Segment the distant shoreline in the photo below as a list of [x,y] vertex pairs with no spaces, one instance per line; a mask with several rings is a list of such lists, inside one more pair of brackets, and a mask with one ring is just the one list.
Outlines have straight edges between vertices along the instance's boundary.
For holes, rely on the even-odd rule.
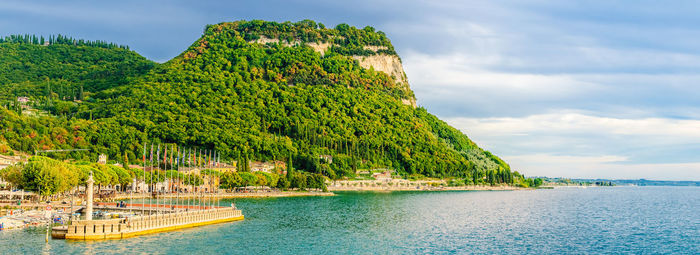
[[[334,196],[335,194],[331,192],[307,191],[273,191],[269,192],[261,191],[259,192],[238,192],[232,193],[204,194],[203,198],[208,199],[212,197],[221,199],[236,198],[259,198],[282,197],[297,197],[320,196]],[[131,194],[133,195],[128,194],[119,194],[113,198],[109,199],[110,200],[138,199],[145,198],[153,198],[145,194]],[[158,196],[159,199],[168,198],[178,198],[182,199],[187,198],[198,198],[203,197],[198,194],[168,194]]]
[[375,187],[371,186],[357,187],[335,187],[328,187],[328,191],[375,191],[380,192],[403,191],[504,191],[527,190],[532,190],[532,188],[526,188],[511,186],[462,186],[448,187],[440,186],[436,187],[430,186],[404,187],[406,186],[379,186]]

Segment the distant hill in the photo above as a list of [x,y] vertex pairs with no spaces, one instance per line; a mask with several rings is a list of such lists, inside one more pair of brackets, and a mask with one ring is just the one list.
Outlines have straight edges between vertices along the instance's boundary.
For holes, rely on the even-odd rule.
[[[20,69],[30,73],[55,65],[55,69],[38,73],[53,73],[73,67],[78,74],[60,78],[69,82],[74,90],[78,83],[95,93],[80,102],[64,97],[52,95],[52,102],[65,101],[75,105],[57,119],[53,117],[30,118],[5,111],[0,127],[26,125],[2,136],[13,148],[23,150],[89,146],[95,150],[88,153],[69,153],[64,157],[93,157],[96,152],[106,153],[112,158],[139,158],[144,144],[152,141],[216,149],[225,160],[249,157],[260,160],[282,160],[292,155],[295,167],[335,178],[354,175],[356,168],[392,168],[403,176],[456,177],[479,183],[517,182],[523,178],[498,157],[480,148],[465,135],[417,105],[402,68],[400,59],[386,35],[370,27],[360,29],[344,24],[332,28],[307,20],[299,22],[236,21],[207,26],[203,36],[177,57],[161,65],[156,65],[125,49],[61,45],[47,47],[6,43],[0,45],[8,52],[27,52],[52,56],[71,56],[47,62],[41,58],[21,59],[25,66],[1,67],[0,71]],[[0,72],[0,87],[23,82],[21,78],[12,78]],[[37,89],[22,92],[37,100],[47,100],[44,91]],[[89,64],[105,67],[96,81]],[[102,61],[89,61],[95,58],[81,55],[100,53],[121,58],[96,57]],[[29,73],[24,80],[36,88],[42,88]],[[56,128],[43,129],[37,122],[55,123]],[[332,164],[321,159],[321,155],[332,156]],[[60,131],[60,139],[54,133]]]
[[634,180],[605,180],[601,179],[596,181],[607,181],[612,183],[616,185],[625,185],[648,186],[700,186],[700,181],[673,181],[651,180],[642,179]]
[[646,186],[700,186],[700,181],[671,181],[655,180],[639,179],[635,180],[615,179],[580,179],[558,178],[553,178],[541,177],[548,182],[566,184],[588,184],[603,183],[616,185],[623,186],[627,185]]

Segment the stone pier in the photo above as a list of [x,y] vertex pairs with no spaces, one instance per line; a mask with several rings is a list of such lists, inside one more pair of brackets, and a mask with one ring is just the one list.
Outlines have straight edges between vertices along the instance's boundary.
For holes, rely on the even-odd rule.
[[121,239],[141,235],[175,230],[180,229],[227,222],[243,220],[244,216],[241,211],[231,207],[221,207],[212,209],[171,213],[156,215],[139,216],[122,219],[90,220],[80,220],[71,222],[70,225],[57,227],[53,228],[52,237],[57,239],[88,240]]

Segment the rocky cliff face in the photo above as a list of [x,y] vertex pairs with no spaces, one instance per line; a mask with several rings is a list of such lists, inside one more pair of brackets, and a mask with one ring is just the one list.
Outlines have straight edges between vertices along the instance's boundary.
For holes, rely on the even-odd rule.
[[[415,97],[410,92],[410,87],[400,59],[398,56],[378,53],[377,55],[363,56],[353,55],[352,58],[358,61],[361,67],[368,69],[372,68],[376,71],[383,72],[394,78],[395,81],[409,94],[411,94],[410,98],[406,99],[402,99],[403,104],[416,108],[417,106]],[[302,44],[302,41],[294,41],[290,42],[286,41],[281,41],[276,38],[270,38],[262,36],[258,39],[249,42],[262,44],[271,43],[279,43],[285,46],[289,47]],[[323,55],[325,55],[326,51],[335,44],[328,42],[310,42],[304,44],[312,48]],[[363,48],[376,52],[387,49],[386,47],[380,46],[366,46]]]
[[[402,65],[401,61],[398,56],[389,55],[385,54],[377,54],[379,55],[363,56],[353,56],[353,58],[359,61],[360,65],[364,68],[368,69],[373,68],[374,70],[383,72],[393,77],[397,83],[400,83],[403,89],[410,92],[410,87]],[[403,99],[402,102],[407,105],[410,105],[415,108],[416,106],[416,101],[414,96],[409,99]]]

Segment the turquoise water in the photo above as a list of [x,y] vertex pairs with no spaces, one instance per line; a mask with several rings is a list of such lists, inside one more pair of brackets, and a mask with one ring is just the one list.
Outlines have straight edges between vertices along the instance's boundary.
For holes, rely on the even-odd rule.
[[263,199],[239,199],[235,201],[247,217],[245,221],[210,226],[120,240],[84,242],[69,242],[62,240],[51,240],[48,245],[44,243],[44,229],[32,229],[0,233],[0,254],[72,253],[185,254],[351,254],[471,254],[592,254],[653,254],[657,253],[700,254],[700,187],[610,187],[585,189],[569,188],[550,190],[484,192],[405,192],[383,193],[341,193],[334,197],[279,198]]

